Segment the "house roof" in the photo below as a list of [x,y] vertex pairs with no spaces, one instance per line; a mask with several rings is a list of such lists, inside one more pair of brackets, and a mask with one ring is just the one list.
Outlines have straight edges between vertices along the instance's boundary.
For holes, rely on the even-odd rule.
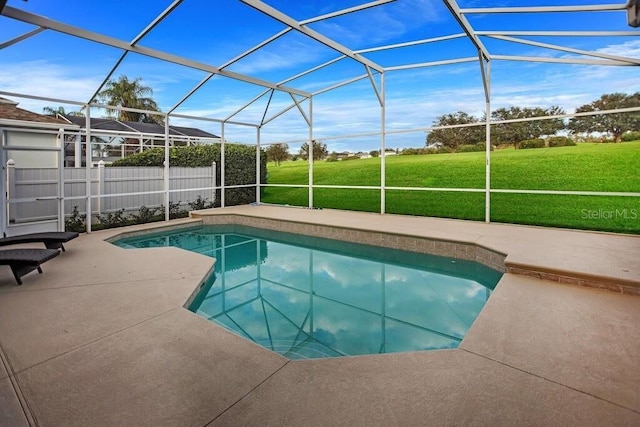
[[39,114],[17,107],[18,103],[8,99],[0,97],[0,120],[4,119],[9,120],[28,122],[52,124],[57,124],[64,126],[67,122],[56,117]]
[[[152,123],[135,122],[101,118],[91,118],[91,128],[95,130],[105,130],[125,132],[132,132],[148,134],[164,135],[165,131],[164,125]],[[216,135],[196,128],[173,126],[169,126],[169,134],[175,136],[181,136],[207,138],[220,138]],[[86,118],[81,116],[64,115],[63,117],[68,122],[82,127],[86,127]]]
[[[48,128],[52,124],[62,127],[73,125],[74,128],[78,126],[82,128],[86,127],[86,118],[81,116],[63,115],[51,116],[36,113],[17,107],[18,103],[9,99],[0,97],[0,120],[7,120],[32,123],[34,128],[39,123],[46,124]],[[165,131],[164,125],[152,123],[133,122],[102,118],[91,118],[91,129],[150,134],[164,135]],[[194,137],[205,138],[220,138],[217,135],[195,128],[176,126],[169,126],[169,135],[178,136]]]

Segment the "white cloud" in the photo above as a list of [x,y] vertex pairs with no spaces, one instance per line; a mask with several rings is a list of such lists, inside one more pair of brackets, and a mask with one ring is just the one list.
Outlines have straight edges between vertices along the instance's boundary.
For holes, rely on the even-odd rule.
[[598,52],[604,53],[612,55],[620,56],[632,58],[640,58],[640,40],[631,40],[625,42],[621,44],[616,44],[607,46],[596,50]]
[[[0,68],[0,87],[4,91],[74,101],[86,101],[94,92],[103,78],[96,75],[88,75],[80,76],[72,67],[62,66],[41,60],[24,62],[10,63],[3,64]],[[51,105],[51,102],[26,99],[21,99],[19,107],[39,113],[43,106]]]
[[[320,44],[308,38],[297,33],[290,33],[275,41],[235,63],[230,66],[229,69],[239,73],[251,75],[277,70],[290,70],[295,67],[302,67],[306,64],[316,63],[321,60],[327,53],[327,48]],[[296,74],[291,71],[291,75]]]
[[376,7],[356,14],[312,24],[311,27],[331,38],[349,46],[371,47],[372,44],[384,42],[392,38],[397,37],[428,24],[442,20],[445,10],[441,3],[430,0],[404,0]]

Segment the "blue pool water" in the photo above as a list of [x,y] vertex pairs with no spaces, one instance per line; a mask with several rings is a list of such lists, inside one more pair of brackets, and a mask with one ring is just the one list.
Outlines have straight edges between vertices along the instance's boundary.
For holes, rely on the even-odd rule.
[[174,246],[217,258],[214,271],[189,308],[199,315],[224,326],[242,336],[291,359],[329,357],[451,348],[457,347],[488,299],[502,274],[478,263],[441,257],[264,230],[234,225],[226,226],[204,226],[116,240],[114,244],[127,248]]

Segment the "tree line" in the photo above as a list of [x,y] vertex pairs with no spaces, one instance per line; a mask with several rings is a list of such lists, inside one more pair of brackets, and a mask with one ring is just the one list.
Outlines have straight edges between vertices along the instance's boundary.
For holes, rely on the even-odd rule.
[[[534,120],[526,120],[532,118],[564,115],[565,111],[560,106],[542,107],[525,107],[511,106],[497,109],[491,112],[491,121],[519,120],[514,122],[491,125],[491,144],[496,145],[510,144],[517,148],[523,147],[528,143],[532,143],[543,136],[552,137],[563,131],[567,131],[570,135],[588,135],[594,133],[601,133],[610,135],[616,143],[621,141],[623,133],[640,130],[640,111],[627,113],[600,114],[574,117],[568,120],[557,118]],[[433,123],[433,127],[460,126],[443,129],[434,129],[427,134],[426,147],[442,147],[451,152],[459,151],[486,144],[486,116],[476,117],[465,112],[459,111],[439,116]],[[593,112],[634,107],[640,107],[640,92],[632,94],[616,93],[603,95],[598,99],[577,108],[575,113]],[[309,143],[304,143],[297,154],[290,154],[288,144],[271,144],[266,150],[268,160],[274,162],[278,165],[283,161],[297,158],[308,160]],[[329,155],[326,144],[314,139],[313,144],[313,160],[323,160]],[[404,149],[400,154],[424,154],[424,149]],[[378,156],[380,151],[371,151],[372,156]]]
[[[624,132],[640,130],[640,111],[632,112],[582,116],[573,117],[566,121],[560,118],[555,118],[540,120],[525,120],[531,118],[562,115],[566,113],[560,106],[526,108],[514,106],[492,110],[491,121],[502,121],[518,119],[523,121],[496,124],[491,126],[491,143],[496,145],[505,144],[513,144],[516,149],[521,142],[554,135],[561,131],[567,131],[573,135],[587,135],[593,133],[603,133],[611,135],[615,142],[620,142]],[[455,151],[462,145],[474,145],[486,142],[486,116],[475,117],[464,112],[460,111],[439,116],[433,123],[434,127],[458,125],[472,125],[468,126],[433,130],[428,133],[426,140],[427,147],[441,145]],[[632,94],[616,93],[602,95],[599,99],[576,108],[576,113],[594,112],[633,107],[640,107],[640,92]]]
[[[293,154],[289,153],[289,146],[285,143],[278,143],[269,145],[266,149],[267,159],[279,166],[282,161],[299,159],[308,160],[309,156],[309,144],[305,141],[301,146],[297,154]],[[313,160],[321,160],[326,158],[329,154],[326,144],[318,140],[312,140],[312,146]]]
[[[529,141],[545,136],[553,136],[562,131],[567,131],[573,135],[587,135],[593,133],[610,134],[615,142],[620,142],[624,132],[640,130],[640,111],[628,113],[600,114],[574,117],[568,120],[557,118],[538,120],[526,120],[531,118],[564,115],[564,110],[560,106],[542,107],[525,107],[512,106],[497,109],[491,112],[491,121],[519,120],[511,123],[503,123],[492,125],[491,132],[491,145],[513,144],[516,149],[525,141]],[[451,151],[458,151],[460,147],[484,144],[486,140],[486,116],[476,117],[465,112],[459,111],[439,116],[433,123],[433,127],[456,126],[460,127],[430,130],[426,138],[426,147],[441,146]],[[121,76],[116,80],[109,80],[95,98],[103,104],[160,112],[157,103],[152,99],[153,91],[150,87],[143,85],[140,78],[131,80],[126,76]],[[633,107],[640,107],[640,91],[633,94],[618,93],[604,94],[598,99],[577,108],[575,113],[594,112]],[[266,150],[268,158],[277,164],[291,158],[308,160],[309,154],[309,143],[304,143],[297,154],[290,154],[288,144],[272,144]],[[120,110],[109,110],[108,115],[120,121],[155,123],[162,123],[162,117],[158,115]],[[329,154],[326,144],[315,139],[312,143],[313,160],[325,159]],[[52,114],[83,115],[79,112],[67,111],[62,107],[44,107],[44,114]]]

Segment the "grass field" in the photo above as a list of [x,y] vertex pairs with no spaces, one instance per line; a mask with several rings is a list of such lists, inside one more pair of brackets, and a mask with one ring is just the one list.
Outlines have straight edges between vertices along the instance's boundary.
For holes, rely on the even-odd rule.
[[[609,192],[640,192],[640,141],[617,144],[581,144],[577,146],[522,150],[509,149],[494,151],[491,157],[491,189],[588,191]],[[491,193],[491,221],[632,233],[640,234],[640,197],[542,195]],[[415,156],[390,156],[386,158],[386,187],[483,189],[485,185],[485,157],[483,152]],[[424,191],[386,190],[386,213],[484,220],[484,193],[468,193],[445,191]],[[379,186],[381,175],[380,158],[335,162],[314,162],[314,185],[334,185]],[[314,188],[314,207],[380,212],[380,190],[356,189]],[[308,181],[308,164],[303,161],[268,164],[268,183],[306,185]],[[303,206],[308,206],[308,189],[266,187],[262,202]]]

